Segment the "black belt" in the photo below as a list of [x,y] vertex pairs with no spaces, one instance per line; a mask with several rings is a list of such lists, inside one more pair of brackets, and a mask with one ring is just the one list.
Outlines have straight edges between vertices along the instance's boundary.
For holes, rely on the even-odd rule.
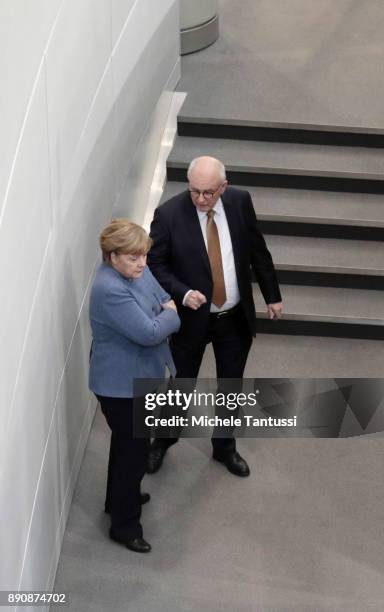
[[240,302],[232,308],[227,310],[215,312],[210,312],[209,316],[213,319],[217,319],[223,317],[233,316],[237,314],[241,311],[242,307]]

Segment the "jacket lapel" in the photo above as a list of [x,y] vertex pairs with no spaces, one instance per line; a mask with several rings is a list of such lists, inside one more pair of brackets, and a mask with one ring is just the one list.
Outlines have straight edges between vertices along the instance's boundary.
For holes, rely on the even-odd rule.
[[221,197],[227,220],[231,239],[233,252],[237,274],[238,274],[238,267],[241,260],[241,248],[242,240],[239,219],[239,214],[236,206],[236,202],[232,201],[228,195],[226,190]]
[[195,245],[196,251],[210,274],[211,274],[210,263],[201,228],[199,217],[195,207],[191,200],[190,196],[188,191],[184,207],[186,222],[186,226],[188,233],[188,241]]

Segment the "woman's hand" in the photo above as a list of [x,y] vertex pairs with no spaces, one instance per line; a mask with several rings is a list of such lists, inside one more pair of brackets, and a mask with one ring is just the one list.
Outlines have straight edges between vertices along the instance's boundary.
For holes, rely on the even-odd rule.
[[162,308],[164,309],[169,308],[173,309],[176,313],[177,312],[177,308],[175,302],[172,300],[170,300],[162,304]]

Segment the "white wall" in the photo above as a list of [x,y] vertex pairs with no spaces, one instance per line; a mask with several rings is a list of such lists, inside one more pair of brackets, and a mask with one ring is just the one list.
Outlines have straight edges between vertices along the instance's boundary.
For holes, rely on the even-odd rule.
[[0,589],[46,589],[52,586],[70,502],[96,404],[87,387],[90,336],[87,313],[88,291],[95,265],[99,258],[97,240],[99,232],[115,211],[142,223],[145,212],[131,197],[141,177],[134,157],[152,117],[163,117],[179,74],[179,20],[177,0],[2,0],[0,4],[0,270],[0,420],[0,502],[1,538]]

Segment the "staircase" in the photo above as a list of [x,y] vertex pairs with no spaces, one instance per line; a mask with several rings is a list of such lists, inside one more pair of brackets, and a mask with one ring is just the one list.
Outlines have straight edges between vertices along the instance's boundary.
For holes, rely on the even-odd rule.
[[265,315],[265,305],[257,285],[254,290],[259,332],[269,333],[384,340],[384,133],[377,129],[257,122],[200,118],[180,114],[178,121],[178,135],[167,163],[167,185],[162,202],[186,188],[186,171],[191,159],[203,154],[211,155],[222,160],[226,167],[229,183],[248,190],[251,194],[259,222],[274,260],[281,286],[284,303],[284,319],[277,324],[268,320]]

